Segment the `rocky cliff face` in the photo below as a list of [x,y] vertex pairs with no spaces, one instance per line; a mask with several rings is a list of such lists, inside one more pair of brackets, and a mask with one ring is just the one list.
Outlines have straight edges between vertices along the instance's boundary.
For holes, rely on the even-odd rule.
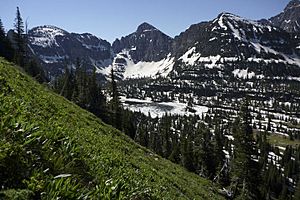
[[140,61],[158,61],[162,59],[168,55],[170,51],[171,46],[172,38],[163,33],[159,30],[153,26],[147,23],[144,23],[139,26],[135,32],[129,35],[116,40],[112,45],[112,47],[115,53],[119,53],[123,50],[129,50],[129,53],[134,62],[136,63]]

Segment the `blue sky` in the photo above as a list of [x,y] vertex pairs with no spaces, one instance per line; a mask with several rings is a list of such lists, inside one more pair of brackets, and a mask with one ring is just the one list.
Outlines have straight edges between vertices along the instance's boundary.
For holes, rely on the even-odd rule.
[[172,37],[185,30],[192,24],[213,19],[220,13],[224,11],[233,13],[251,19],[255,19],[268,18],[281,12],[290,0],[1,0],[0,16],[6,29],[12,28],[15,16],[17,6],[19,6],[24,21],[27,19],[30,28],[40,25],[54,25],[64,29],[70,32],[75,32],[79,33],[88,32],[111,42],[115,39],[135,31],[138,25],[144,22],[148,22]]

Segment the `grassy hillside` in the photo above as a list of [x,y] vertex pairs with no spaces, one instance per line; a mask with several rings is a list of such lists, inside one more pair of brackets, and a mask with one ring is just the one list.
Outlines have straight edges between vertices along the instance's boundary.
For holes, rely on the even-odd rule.
[[63,98],[55,94],[45,87],[37,83],[22,73],[9,63],[0,58],[0,189],[0,199],[30,199],[34,198],[53,199],[60,197],[60,199],[221,199],[214,190],[211,183],[158,156],[136,144],[125,135],[105,124],[96,117]]

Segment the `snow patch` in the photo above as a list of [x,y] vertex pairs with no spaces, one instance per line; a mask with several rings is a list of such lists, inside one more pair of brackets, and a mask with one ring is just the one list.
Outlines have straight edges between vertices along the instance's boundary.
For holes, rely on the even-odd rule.
[[121,97],[121,101],[124,103],[124,107],[129,109],[133,111],[139,112],[139,111],[146,115],[150,114],[152,118],[161,117],[167,113],[171,115],[182,115],[180,116],[189,115],[202,115],[202,113],[207,113],[209,108],[205,106],[195,105],[191,108],[196,111],[194,112],[189,112],[187,108],[187,104],[176,102],[154,102],[149,99],[144,100],[136,99],[130,98],[132,99],[128,99],[124,97]]
[[223,16],[222,14],[219,18],[218,23],[221,28],[225,30],[227,30],[227,26],[224,25],[223,20]]
[[248,72],[248,68],[246,69],[236,69],[232,72],[234,75],[236,77],[245,79],[248,78],[250,79],[255,76],[255,73],[253,72]]
[[125,79],[132,78],[151,77],[156,76],[161,76],[165,77],[166,76],[172,71],[174,63],[174,57],[170,57],[170,54],[168,57],[157,62],[149,62],[141,61],[135,64],[131,62],[129,66],[128,64],[127,66],[124,73],[124,77]]
[[108,76],[110,73],[112,66],[116,71],[120,72],[120,78],[124,79],[137,78],[151,77],[160,76],[164,77],[166,76],[172,71],[175,60],[176,59],[169,54],[166,58],[156,62],[152,61],[152,62],[141,61],[137,63],[134,63],[129,53],[129,50],[123,50],[122,52],[116,55],[112,64],[108,67],[98,71],[98,72]]
[[190,49],[178,59],[181,60],[185,63],[190,65],[194,65],[197,60],[198,60],[201,55],[200,53],[196,53],[196,47],[193,47]]
[[216,37],[212,37],[214,38],[210,38],[209,41],[209,42],[213,41],[217,39]]

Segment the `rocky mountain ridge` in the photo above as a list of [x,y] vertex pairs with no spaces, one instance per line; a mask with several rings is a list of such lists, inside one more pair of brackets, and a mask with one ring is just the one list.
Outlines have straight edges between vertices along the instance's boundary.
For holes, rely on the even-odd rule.
[[[136,31],[129,35],[115,40],[112,45],[106,41],[87,33],[83,34],[69,33],[63,30],[53,26],[43,26],[34,28],[29,31],[29,40],[31,51],[40,58],[47,71],[54,77],[58,74],[62,73],[64,63],[69,62],[69,65],[74,66],[77,58],[80,58],[90,71],[96,66],[98,74],[107,76],[112,65],[118,73],[119,78],[134,78],[162,76],[166,76],[172,72],[186,71],[186,66],[222,69],[226,73],[232,73],[233,70],[245,70],[253,72],[257,75],[270,76],[300,76],[299,69],[300,63],[299,59],[300,51],[300,34],[294,32],[290,34],[288,26],[283,25],[283,29],[275,25],[275,20],[254,21],[242,18],[233,14],[224,12],[212,21],[195,24],[173,39],[160,31],[153,26],[147,23],[143,23],[138,27]],[[281,19],[292,15],[283,14],[290,12],[294,14],[299,7],[299,0],[293,0],[280,15],[284,15]]]
[[62,73],[66,64],[74,66],[78,57],[81,61],[81,62],[85,64],[88,70],[92,70],[94,67],[98,68],[102,68],[107,66],[111,62],[113,57],[113,52],[110,43],[95,36],[91,34],[87,33],[80,34],[74,33],[70,33],[64,30],[54,26],[41,26],[31,29],[28,33],[29,46],[33,54],[35,54],[41,61],[50,75],[51,76],[56,76]]

